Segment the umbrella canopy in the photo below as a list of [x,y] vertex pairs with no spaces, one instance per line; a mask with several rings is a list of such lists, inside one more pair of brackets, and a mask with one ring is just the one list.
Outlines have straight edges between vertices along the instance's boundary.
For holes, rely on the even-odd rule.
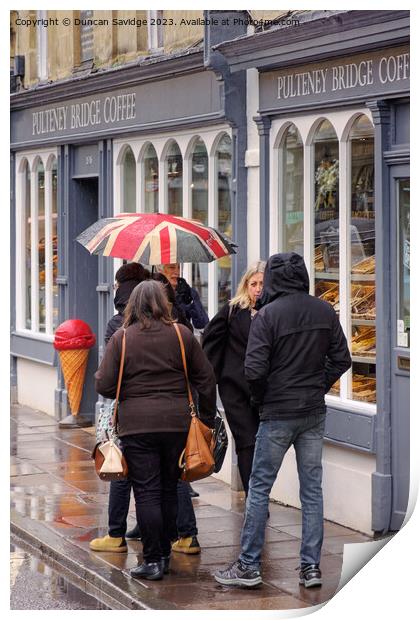
[[236,245],[225,235],[210,227],[205,226],[198,221],[167,214],[157,213],[122,213],[110,218],[101,219],[81,233],[76,240],[80,243],[92,254],[99,254],[138,262],[148,265],[166,264],[188,262],[210,262],[234,253]]

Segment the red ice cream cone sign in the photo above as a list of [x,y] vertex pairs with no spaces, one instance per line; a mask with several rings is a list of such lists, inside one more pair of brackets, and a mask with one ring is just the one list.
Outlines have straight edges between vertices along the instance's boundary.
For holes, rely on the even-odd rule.
[[70,409],[73,416],[77,416],[79,412],[83,391],[84,382],[88,360],[89,349],[95,345],[96,340],[95,336],[88,324],[78,319],[72,319],[64,322],[58,327],[55,333],[54,347],[59,353],[61,366],[67,391]]

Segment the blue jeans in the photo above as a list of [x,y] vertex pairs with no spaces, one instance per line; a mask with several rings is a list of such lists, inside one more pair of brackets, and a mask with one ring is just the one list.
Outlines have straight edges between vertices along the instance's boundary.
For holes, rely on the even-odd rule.
[[302,523],[301,564],[319,564],[323,537],[322,455],[323,441],[326,413],[314,413],[297,419],[261,421],[257,435],[244,524],[241,535],[241,547],[240,562],[259,569],[264,539],[270,493],[285,455],[290,446],[294,444],[300,487],[300,497],[302,508]]

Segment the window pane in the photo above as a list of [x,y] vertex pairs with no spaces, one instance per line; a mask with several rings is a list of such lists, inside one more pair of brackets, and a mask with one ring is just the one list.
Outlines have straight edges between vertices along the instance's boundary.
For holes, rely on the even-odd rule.
[[281,223],[283,240],[282,245],[283,252],[296,252],[303,256],[303,149],[303,145],[297,128],[292,124],[288,129],[283,146],[283,189],[281,199],[283,217]]
[[[208,223],[208,157],[206,148],[203,141],[200,138],[195,145],[191,159],[191,190],[192,212],[192,218],[198,220],[206,226]],[[192,263],[192,285],[198,292],[204,307],[208,312],[208,263],[202,263],[196,264]]]
[[399,236],[399,293],[398,316],[399,321],[403,322],[398,331],[398,339],[397,346],[410,347],[410,179],[401,179],[398,184]]
[[352,330],[351,337],[351,348],[353,363],[352,391],[350,397],[354,400],[372,402],[376,402],[376,315],[375,292],[375,216],[374,193],[374,130],[367,116],[360,116],[354,124],[350,133],[351,153],[351,220],[348,234],[351,250],[349,259],[351,263],[350,310]]
[[55,162],[52,168],[52,248],[53,276],[52,289],[53,301],[52,306],[53,318],[52,322],[54,331],[57,328],[59,320],[58,311],[58,287],[57,283],[58,265],[58,235],[57,231],[58,219],[57,192],[57,163]]
[[25,253],[25,325],[26,329],[31,329],[31,258],[31,180],[29,166],[26,161],[24,176],[24,189],[25,203],[24,207],[25,235],[24,241]]
[[132,151],[129,147],[124,155],[123,170],[123,212],[129,212],[133,213],[136,212],[136,162]]
[[39,280],[39,294],[38,298],[39,316],[39,331],[44,333],[46,329],[45,320],[45,237],[45,174],[43,164],[39,162],[37,172],[38,207],[38,258]]
[[144,159],[144,209],[146,213],[157,213],[158,209],[159,171],[159,167],[157,155],[153,145],[149,144],[145,152]]
[[[217,195],[218,223],[218,230],[224,233],[230,238],[232,237],[231,191],[232,173],[232,144],[231,139],[228,135],[224,135],[220,141],[216,153]],[[232,270],[231,266],[232,262],[231,256],[221,258],[217,262],[218,304],[219,310],[232,297],[232,285],[231,278]]]
[[168,190],[167,194],[168,202],[168,213],[173,215],[182,216],[182,203],[183,181],[183,164],[181,152],[176,142],[172,141],[169,147],[166,159],[167,181],[167,186]]
[[[339,312],[339,183],[338,140],[334,129],[328,121],[323,121],[317,130],[314,140],[315,172],[314,236],[315,286],[315,295],[331,303],[338,314]],[[339,395],[339,381],[331,389],[330,394]]]

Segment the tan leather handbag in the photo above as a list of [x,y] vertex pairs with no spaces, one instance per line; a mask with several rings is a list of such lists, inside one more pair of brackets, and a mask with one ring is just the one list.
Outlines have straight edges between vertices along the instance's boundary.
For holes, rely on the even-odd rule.
[[92,457],[94,461],[96,473],[103,481],[109,481],[125,479],[128,474],[128,468],[126,460],[121,450],[117,444],[118,440],[117,430],[119,398],[124,366],[126,343],[126,335],[124,328],[122,342],[122,348],[119,372],[116,397],[114,404],[114,409],[112,417],[112,422],[113,432],[107,441],[98,442],[95,447],[92,453]]
[[213,430],[205,425],[197,416],[188,377],[185,349],[181,333],[177,324],[173,323],[179,340],[187,387],[190,410],[191,421],[185,448],[179,458],[179,466],[182,471],[180,478],[185,481],[192,482],[206,477],[212,474],[215,467],[215,463],[213,455],[215,442]]

